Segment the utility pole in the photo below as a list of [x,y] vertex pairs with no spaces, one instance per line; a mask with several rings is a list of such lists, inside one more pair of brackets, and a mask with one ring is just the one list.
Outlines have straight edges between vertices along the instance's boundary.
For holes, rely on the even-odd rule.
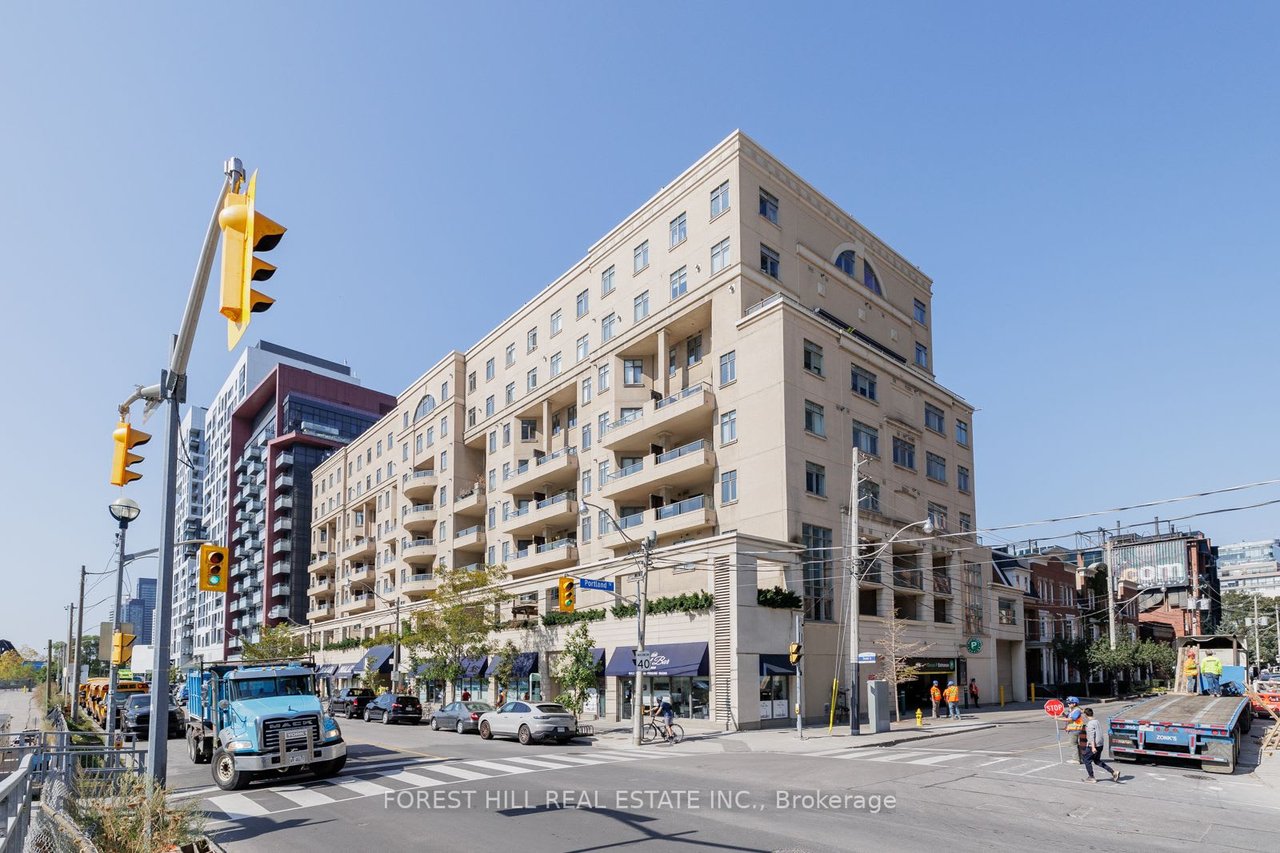
[[86,567],[82,565],[80,570],[79,603],[74,653],[71,696],[71,715],[73,723],[78,720],[78,708],[80,679],[80,657],[83,640],[84,601],[85,589]]
[[849,585],[848,599],[850,628],[849,653],[850,663],[849,703],[850,719],[850,734],[854,736],[860,735],[860,669],[858,659],[860,648],[860,626],[859,622],[861,565],[858,558],[859,542],[859,492],[860,450],[855,446],[852,452],[852,471],[851,475],[848,520],[849,529],[846,533],[846,562],[845,583]]
[[45,696],[46,710],[51,695],[52,675],[52,639],[47,640],[47,649],[45,671]]
[[1253,595],[1253,629],[1255,652],[1254,659],[1255,663],[1260,665],[1262,657],[1260,647],[1259,621],[1258,598],[1258,594],[1256,590]]
[[656,539],[656,535],[650,532],[640,544],[642,556],[642,569],[638,584],[639,590],[637,608],[637,624],[636,673],[632,712],[633,720],[633,746],[642,746],[644,669],[639,664],[645,652],[645,640],[648,578],[652,563],[652,548]]
[[1109,631],[1109,646],[1113,651],[1117,646],[1117,621],[1115,591],[1115,569],[1113,562],[1111,540],[1106,538],[1107,534],[1105,530],[1101,530],[1104,540],[1104,562],[1106,566],[1107,579],[1107,592]]
[[[803,683],[803,655],[796,663],[797,694],[795,703],[796,719],[796,728],[798,737],[803,740],[804,736],[803,725],[804,690]],[[803,652],[804,645],[803,630],[803,612],[795,614],[795,641]]]
[[65,692],[69,692],[71,685],[71,671],[72,641],[76,610],[76,605],[73,601],[68,607],[69,612],[67,644],[64,650],[61,678],[61,689]]

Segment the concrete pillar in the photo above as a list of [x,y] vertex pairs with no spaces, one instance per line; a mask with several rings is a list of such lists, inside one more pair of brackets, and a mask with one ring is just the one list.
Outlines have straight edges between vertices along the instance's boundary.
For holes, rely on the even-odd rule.
[[668,340],[666,328],[660,328],[657,333],[657,353],[655,358],[654,375],[655,389],[663,399],[669,396],[669,376],[667,368],[667,362]]
[[552,441],[551,430],[551,409],[550,398],[545,398],[541,404],[541,419],[542,439],[540,443],[543,452],[549,454],[552,452],[551,441]]

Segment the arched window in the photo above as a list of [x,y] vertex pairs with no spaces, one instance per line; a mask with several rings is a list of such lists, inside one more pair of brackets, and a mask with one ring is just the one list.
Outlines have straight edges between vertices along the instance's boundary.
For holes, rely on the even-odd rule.
[[435,401],[432,395],[426,394],[420,401],[415,411],[414,418],[415,422],[430,413],[435,407]]
[[872,267],[864,258],[863,262],[864,270],[863,284],[877,295],[882,295],[882,289],[877,277]]
[[839,269],[852,278],[855,274],[855,254],[853,250],[845,250],[836,259],[835,264]]

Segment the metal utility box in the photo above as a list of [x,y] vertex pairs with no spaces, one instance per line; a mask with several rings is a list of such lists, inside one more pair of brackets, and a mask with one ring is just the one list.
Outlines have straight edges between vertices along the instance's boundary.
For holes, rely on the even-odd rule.
[[867,682],[868,700],[868,714],[873,733],[887,732],[890,728],[890,715],[894,699],[893,691],[887,681],[878,680]]

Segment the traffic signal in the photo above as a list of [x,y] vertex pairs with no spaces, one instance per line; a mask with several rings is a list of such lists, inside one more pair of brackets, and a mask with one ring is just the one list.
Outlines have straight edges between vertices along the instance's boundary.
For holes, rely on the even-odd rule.
[[802,654],[802,647],[800,643],[791,643],[789,646],[789,662],[794,665],[800,661]]
[[141,479],[142,474],[129,470],[130,466],[143,461],[143,457],[131,452],[132,448],[146,443],[151,439],[151,435],[131,427],[128,421],[121,420],[112,434],[115,443],[110,481],[111,485],[122,486],[135,480]]
[[111,663],[118,666],[130,663],[132,655],[132,645],[136,639],[136,635],[119,631],[112,635]]
[[201,591],[222,592],[228,592],[228,560],[229,552],[226,547],[204,542],[200,547],[199,556],[199,582],[198,586]]
[[574,612],[576,603],[576,580],[571,577],[561,577],[558,584],[559,594],[559,610],[562,612]]
[[273,303],[273,299],[252,289],[252,283],[267,280],[276,270],[276,266],[254,257],[254,253],[270,251],[278,245],[286,229],[255,209],[256,172],[248,180],[246,193],[229,192],[218,218],[223,234],[220,312],[228,319],[228,350],[234,349],[250,323],[250,314],[266,311]]

